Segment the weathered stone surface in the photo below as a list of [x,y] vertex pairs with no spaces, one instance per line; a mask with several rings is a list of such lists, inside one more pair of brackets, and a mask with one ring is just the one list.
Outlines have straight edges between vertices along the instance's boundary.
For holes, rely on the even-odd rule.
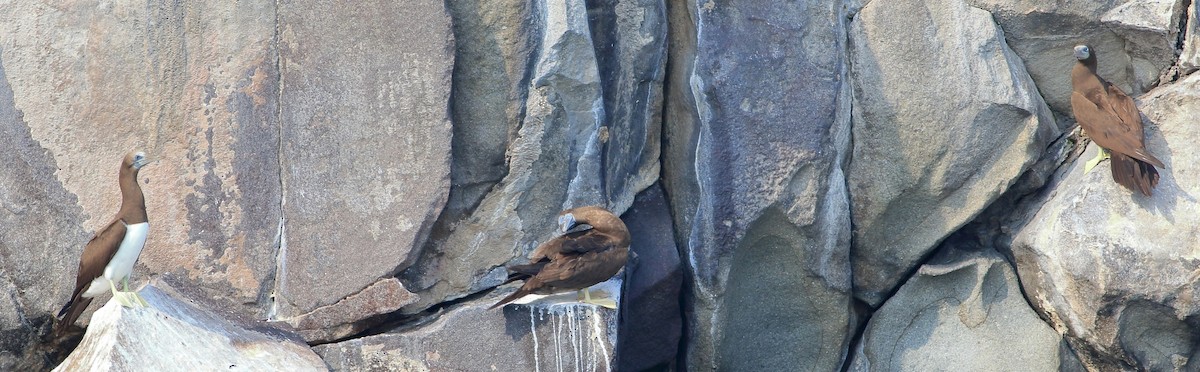
[[137,370],[170,371],[221,370],[282,371],[326,371],[324,362],[309,347],[295,336],[258,323],[223,318],[223,314],[197,306],[196,301],[181,295],[160,281],[142,288],[137,292],[152,306],[145,308],[124,308],[115,301],[110,301],[97,311],[80,346],[54,371],[124,371]]
[[501,309],[485,310],[492,303],[500,298],[492,296],[463,303],[444,310],[439,316],[421,324],[376,335],[313,348],[333,371],[555,371],[559,370],[592,371],[614,370],[612,358],[616,333],[616,312],[590,305],[574,304],[539,305],[535,306],[511,305]]
[[146,272],[179,274],[202,284],[207,296],[262,316],[267,313],[272,280],[275,274],[276,237],[278,233],[280,185],[277,151],[271,144],[278,143],[276,56],[274,46],[274,1],[243,1],[225,4],[206,3],[84,2],[50,4],[30,1],[0,4],[0,51],[17,108],[23,111],[30,137],[47,150],[53,161],[37,160],[66,192],[30,204],[46,203],[83,216],[71,226],[45,226],[47,234],[70,237],[61,241],[69,250],[52,256],[63,269],[47,270],[40,286],[17,285],[21,289],[55,290],[57,307],[65,303],[74,284],[74,268],[91,231],[108,223],[120,203],[115,179],[117,162],[129,149],[142,148],[156,161],[140,172],[152,227],[135,281]]
[[[457,54],[470,57],[456,67],[456,74],[477,81],[455,92],[453,107],[470,110],[474,103],[484,107],[466,125],[492,135],[466,135],[455,151],[469,152],[478,147],[481,153],[464,159],[458,164],[448,212],[440,218],[418,262],[402,275],[406,287],[420,295],[421,300],[402,309],[407,313],[417,313],[437,303],[494,287],[505,279],[504,264],[519,261],[540,241],[550,236],[557,212],[569,207],[598,204],[620,214],[629,207],[636,193],[652,184],[657,177],[660,95],[665,49],[665,30],[662,2],[649,0],[615,3],[574,1],[523,2],[464,2],[450,7],[461,46]],[[494,170],[506,163],[505,174]],[[498,153],[507,142],[507,154]]]
[[1181,73],[1188,74],[1200,69],[1200,12],[1197,11],[1197,1],[1192,1],[1186,10],[1187,22],[1184,29],[1185,35],[1183,41],[1182,49],[1179,62]]
[[1061,336],[1039,318],[1024,300],[1014,269],[996,251],[966,252],[951,249],[920,268],[870,319],[853,361],[851,371],[918,371],[941,370],[952,365],[954,369],[977,371],[1060,371],[1060,358],[1073,358],[1073,354],[1060,355]]
[[624,274],[624,286],[621,298],[620,317],[616,349],[617,371],[674,370],[679,348],[683,323],[680,299],[684,275],[677,248],[670,213],[661,185],[656,184],[636,197],[632,206],[622,217],[629,228],[632,240],[631,249],[633,254]]
[[[1167,165],[1152,198],[1133,193],[1112,181],[1108,161],[1085,174],[1081,161],[1074,164],[1042,208],[1015,238],[1012,250],[1026,292],[1032,305],[1059,331],[1066,334],[1087,365],[1104,369],[1195,370],[1200,361],[1192,357],[1200,347],[1194,335],[1199,331],[1191,322],[1200,311],[1196,292],[1198,287],[1196,226],[1200,226],[1200,186],[1190,180],[1198,179],[1200,152],[1193,143],[1200,137],[1200,128],[1194,125],[1200,118],[1200,75],[1193,75],[1141,97],[1139,106],[1145,118],[1146,147]],[[1096,154],[1095,144],[1079,158],[1086,159]]]
[[1127,40],[1110,28],[1127,29],[1134,20],[1126,18],[1118,24],[1101,22],[1111,9],[1130,2],[1156,3],[1164,0],[1111,0],[1066,2],[1054,0],[966,0],[970,5],[990,11],[996,22],[1003,28],[1006,42],[1022,60],[1045,100],[1055,111],[1070,113],[1070,85],[1069,72],[1075,61],[1070,54],[1074,45],[1086,42],[1097,50],[1101,61],[1100,74],[1132,95],[1138,95],[1153,85],[1159,78],[1160,74],[1174,62],[1174,52],[1160,51],[1145,55],[1145,50],[1134,48],[1127,49],[1127,45],[1137,43],[1159,45],[1166,43],[1175,43],[1175,39],[1149,39]]
[[396,278],[387,278],[379,281],[356,293],[349,296],[334,304],[318,308],[310,312],[284,320],[289,324],[308,342],[329,342],[361,332],[374,324],[363,321],[375,315],[390,313],[418,300],[417,296],[406,290]]
[[78,261],[71,255],[88,239],[80,225],[84,216],[72,196],[54,175],[57,166],[53,157],[31,136],[29,127],[16,107],[3,59],[0,57],[0,139],[0,163],[5,164],[0,170],[0,370],[43,370],[49,368],[44,357],[46,352],[35,347],[38,335],[48,330],[54,314],[62,306],[61,300],[70,295],[74,285],[56,278],[73,271]]
[[680,121],[667,123],[664,175],[675,213],[688,214],[675,217],[692,278],[690,296],[684,300],[688,319],[688,370],[837,370],[843,361],[850,332],[849,208],[841,162],[849,146],[849,87],[841,82],[846,81],[844,13],[840,3],[821,1],[781,2],[714,2],[672,5],[672,20],[693,20],[678,27],[696,30],[694,44],[684,41],[672,57],[694,60],[694,67],[681,62],[685,72],[675,76],[669,112]]
[[1103,15],[1101,19],[1102,23],[1126,40],[1126,51],[1132,55],[1162,59],[1153,62],[1160,66],[1174,62],[1180,27],[1181,14],[1185,9],[1181,0],[1134,0],[1113,8]]
[[285,222],[276,297],[279,317],[295,316],[333,303],[407,267],[416,256],[446,200],[449,187],[451,129],[448,110],[454,44],[448,16],[441,1],[372,1],[349,7],[334,1],[279,4],[281,76],[281,123]]
[[854,222],[854,280],[856,296],[876,306],[940,241],[979,214],[1040,157],[1047,146],[1059,133],[1052,115],[1020,61],[1005,44],[1003,34],[986,11],[969,6],[961,0],[943,1],[908,0],[868,3],[850,25],[852,80],[855,91],[854,118],[854,150],[848,178]]

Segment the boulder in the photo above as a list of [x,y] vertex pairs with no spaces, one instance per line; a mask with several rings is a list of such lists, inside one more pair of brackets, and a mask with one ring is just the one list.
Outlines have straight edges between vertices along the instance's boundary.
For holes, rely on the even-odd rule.
[[1053,117],[1020,60],[1006,45],[1003,33],[987,11],[967,5],[963,0],[945,1],[905,0],[867,3],[850,25],[851,80],[854,85],[854,150],[848,178],[854,224],[854,279],[856,296],[875,307],[948,235],[968,223],[1009,188],[1014,181],[1042,156],[1046,147],[1060,134]]
[[[1167,15],[1172,12],[1177,15],[1179,6],[1167,4],[1181,0],[1119,0],[1068,2],[1053,0],[965,0],[971,5],[989,11],[1003,30],[1006,42],[1021,59],[1042,95],[1051,108],[1060,113],[1070,113],[1070,83],[1069,72],[1075,61],[1071,56],[1073,45],[1084,43],[1092,45],[1101,59],[1100,75],[1135,97],[1158,83],[1160,75],[1175,62],[1175,50],[1158,47],[1177,43],[1168,26],[1179,17],[1172,18]],[[1167,29],[1165,33],[1142,28],[1142,23],[1158,29]],[[1127,10],[1119,10],[1123,5],[1127,5]]]
[[460,80],[475,80],[455,89],[453,106],[458,113],[480,107],[479,111],[464,115],[470,120],[456,128],[456,154],[473,153],[455,161],[448,211],[441,216],[416,263],[400,276],[406,286],[421,298],[400,311],[413,315],[437,304],[491,288],[505,280],[505,264],[521,263],[538,242],[551,237],[557,215],[564,208],[599,204],[619,214],[629,208],[634,196],[657,179],[661,91],[665,50],[665,27],[662,1],[649,0],[612,2],[574,0],[528,2],[522,1],[456,2],[450,7],[459,48],[455,53],[465,61],[455,68]]
[[284,191],[282,242],[276,291],[276,317],[291,317],[335,303],[407,268],[417,255],[445,202],[449,190],[451,128],[448,109],[454,46],[449,17],[441,1],[374,1],[350,7],[335,1],[279,4],[281,87],[281,156]]
[[944,251],[924,265],[881,307],[872,315],[859,344],[850,371],[906,371],[939,370],[951,365],[956,369],[976,371],[1043,371],[1060,370],[1060,360],[1074,358],[1069,349],[1059,349],[1063,338],[1052,328],[1043,322],[1024,299],[1016,273],[1007,261],[993,250],[966,252],[952,248]]
[[840,3],[814,0],[794,2],[701,2],[671,5],[672,37],[672,75],[668,93],[663,179],[671,202],[684,260],[692,276],[685,300],[687,370],[835,370],[841,367],[852,332],[849,256],[849,209],[842,164],[849,147],[850,91],[846,81],[845,15]]
[[381,323],[382,319],[371,319],[378,315],[391,313],[418,300],[418,296],[406,290],[396,278],[387,278],[379,281],[358,292],[347,297],[336,303],[318,308],[310,312],[282,320],[291,325],[297,333],[310,343],[325,343],[348,337]]
[[[1194,125],[1200,118],[1194,108],[1200,106],[1200,75],[1193,74],[1171,85],[1161,87],[1140,98],[1147,149],[1166,164],[1152,198],[1143,196],[1113,182],[1108,161],[1085,174],[1081,161],[1075,162],[1031,221],[1017,235],[1011,250],[1030,303],[1079,350],[1085,363],[1102,369],[1195,370],[1200,360],[1192,357],[1200,349],[1193,320],[1200,311],[1200,303],[1196,302],[1200,279],[1194,226],[1200,226],[1200,186],[1187,180],[1196,179],[1200,151],[1193,145],[1200,136],[1200,129]],[[1097,149],[1093,143],[1079,159],[1091,159]]]
[[1185,74],[1189,74],[1194,72],[1200,68],[1200,12],[1197,11],[1197,2],[1193,1],[1185,11],[1187,21],[1184,30],[1184,36],[1182,40],[1182,50],[1179,58],[1180,72]]
[[140,289],[138,293],[151,306],[144,308],[125,308],[112,299],[96,312],[80,345],[53,371],[124,371],[135,370],[168,371],[223,370],[299,371],[325,371],[326,367],[321,358],[296,336],[261,323],[239,319],[237,315],[207,309],[159,280]]
[[500,297],[491,296],[471,300],[445,308],[436,315],[402,328],[375,335],[314,347],[333,371],[391,370],[406,371],[516,371],[559,370],[592,371],[615,370],[613,355],[616,336],[616,311],[589,305],[570,303],[523,305],[509,305],[499,309],[486,309]]

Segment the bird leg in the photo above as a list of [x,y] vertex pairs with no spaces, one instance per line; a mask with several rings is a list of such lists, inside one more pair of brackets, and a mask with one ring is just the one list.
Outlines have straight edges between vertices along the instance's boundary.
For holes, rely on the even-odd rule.
[[127,276],[123,279],[124,287],[125,291],[130,295],[132,299],[136,300],[140,307],[149,307],[149,304],[135,291],[129,291],[129,276]]
[[110,280],[109,283],[113,298],[117,300],[120,305],[126,308],[134,308],[134,303],[127,297],[127,293],[125,292],[118,291],[116,287],[114,282]]
[[1102,147],[1098,148],[1100,149],[1096,157],[1090,160],[1085,163],[1085,173],[1089,172],[1102,161],[1106,159],[1110,158],[1110,154],[1108,150]]
[[610,298],[600,298],[600,297],[593,299],[590,295],[589,288],[585,288],[580,291],[583,297],[581,302],[595,305],[615,310],[617,306],[616,302]]

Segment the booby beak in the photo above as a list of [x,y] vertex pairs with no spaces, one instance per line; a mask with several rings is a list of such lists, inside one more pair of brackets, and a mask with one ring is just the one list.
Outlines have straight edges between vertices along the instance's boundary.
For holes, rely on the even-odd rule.
[[1084,60],[1089,58],[1091,54],[1090,48],[1085,45],[1076,45],[1073,50],[1074,57],[1078,60]]
[[566,213],[558,218],[559,232],[564,234],[571,230],[576,224],[575,217],[570,213]]
[[144,166],[150,163],[150,159],[142,152],[135,153],[135,159],[132,166],[135,170],[140,170]]

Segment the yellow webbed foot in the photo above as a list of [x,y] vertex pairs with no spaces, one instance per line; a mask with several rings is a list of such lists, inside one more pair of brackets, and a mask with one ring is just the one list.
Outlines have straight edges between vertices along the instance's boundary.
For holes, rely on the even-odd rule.
[[588,288],[581,290],[580,293],[579,300],[583,303],[591,304],[615,310],[617,307],[616,301],[610,298],[602,297],[591,297],[590,293]]
[[1097,156],[1090,160],[1085,163],[1085,173],[1089,172],[1102,161],[1110,158],[1110,154],[1109,151],[1101,147],[1097,155]]

